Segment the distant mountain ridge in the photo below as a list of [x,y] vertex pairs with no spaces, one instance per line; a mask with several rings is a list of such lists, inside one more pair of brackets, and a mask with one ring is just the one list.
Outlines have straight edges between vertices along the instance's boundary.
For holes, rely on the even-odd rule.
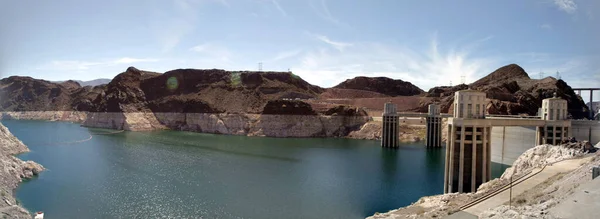
[[[311,84],[290,72],[272,72],[228,71],[216,69],[178,69],[162,73],[144,71],[131,67],[111,80],[108,84],[91,87],[88,83],[69,80],[57,83],[27,77],[13,76],[0,80],[0,111],[46,111],[67,110],[101,112],[155,112],[285,114],[312,115],[316,113],[324,113],[341,105],[360,106],[377,113],[383,107],[383,103],[394,99],[408,111],[427,112],[427,105],[434,102],[441,104],[443,113],[451,111],[455,91],[471,88],[485,92],[489,101],[487,111],[491,114],[522,114],[535,115],[543,99],[556,95],[567,100],[570,114],[576,119],[584,118],[589,115],[588,107],[566,82],[550,77],[542,79],[531,79],[522,67],[514,64],[502,67],[469,85],[433,87],[427,93],[409,82],[382,77],[356,77],[345,81],[332,88],[323,88]],[[99,79],[96,83],[104,83],[108,79]]]
[[[79,85],[83,87],[88,86],[97,86],[106,84],[111,83],[109,82],[113,79],[99,78],[101,79],[96,79],[88,81],[76,80],[67,80],[70,81],[77,82]],[[55,83],[62,83],[67,81],[52,81]]]

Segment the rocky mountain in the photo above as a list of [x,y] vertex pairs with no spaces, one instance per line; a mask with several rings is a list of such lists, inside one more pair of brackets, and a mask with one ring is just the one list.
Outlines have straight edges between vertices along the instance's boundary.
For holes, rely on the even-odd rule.
[[95,86],[104,85],[110,83],[111,79],[100,78],[102,79],[97,79],[88,81],[84,81],[76,80],[74,81],[80,84],[80,85],[85,87],[86,86]]
[[36,79],[29,77],[11,76],[0,80],[0,109],[4,111],[59,111],[86,110],[91,107],[91,101],[98,94],[102,92],[103,87],[89,87],[91,86],[82,87],[76,82],[71,80],[59,83],[55,83],[43,80]]
[[105,91],[94,99],[93,104],[96,108],[90,111],[111,112],[183,112],[206,113],[262,113],[269,101],[300,98],[302,99],[313,98],[322,92],[322,88],[310,84],[298,77],[288,72],[233,72],[214,69],[209,70],[179,69],[161,74],[143,71],[130,67],[124,72],[116,76],[106,87]]
[[419,88],[411,83],[407,82],[397,79],[395,80],[390,78],[384,77],[364,77],[356,77],[352,79],[349,79],[333,87],[333,88],[344,89],[348,89],[369,91],[378,93],[383,94],[389,96],[409,96],[421,94],[425,92]]
[[576,119],[588,116],[587,106],[583,102],[564,81],[548,77],[544,79],[531,79],[521,67],[514,63],[500,68],[470,85],[445,86],[432,88],[426,93],[409,82],[381,77],[376,78],[358,77],[347,80],[333,88],[324,89],[310,84],[290,72],[265,72],[183,69],[178,69],[162,73],[144,71],[131,67],[117,76],[105,85],[93,86],[81,86],[77,81],[66,81],[57,83],[25,77],[13,76],[0,80],[0,111],[74,111],[107,112],[156,112],[290,114],[306,115],[325,114],[345,115],[353,111],[334,107],[344,105],[365,108],[377,114],[384,102],[391,101],[401,105],[402,111],[411,111],[426,112],[428,103],[439,102],[444,112],[450,112],[454,92],[470,88],[485,92],[490,100],[487,110],[491,114],[524,114],[535,115],[544,98],[552,97],[554,93],[568,101],[569,113]]
[[440,103],[443,112],[451,112],[451,108],[454,96],[452,94],[456,91],[470,88],[476,90],[484,91],[490,101],[487,108],[488,114],[503,114],[514,115],[521,114],[536,115],[541,105],[543,99],[553,97],[555,92],[558,97],[568,100],[568,110],[572,117],[576,119],[584,118],[589,110],[580,97],[576,95],[572,88],[563,81],[550,77],[542,79],[531,79],[525,71],[519,66],[515,64],[511,64],[500,68],[483,78],[469,85],[462,84],[451,87],[447,86],[437,87],[431,88],[426,94],[434,99],[422,102],[418,108],[413,110],[423,112],[427,112],[427,105],[432,102],[436,102]]

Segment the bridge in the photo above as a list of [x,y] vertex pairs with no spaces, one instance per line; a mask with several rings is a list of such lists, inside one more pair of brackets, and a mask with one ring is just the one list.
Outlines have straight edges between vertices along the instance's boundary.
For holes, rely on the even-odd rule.
[[[590,104],[593,103],[593,92],[596,91],[600,91],[600,88],[573,88],[574,91],[577,91],[578,95],[581,96],[581,91],[589,91],[590,96],[589,97],[589,102]],[[594,119],[594,116],[593,111],[590,107],[589,117],[588,118],[592,120]]]

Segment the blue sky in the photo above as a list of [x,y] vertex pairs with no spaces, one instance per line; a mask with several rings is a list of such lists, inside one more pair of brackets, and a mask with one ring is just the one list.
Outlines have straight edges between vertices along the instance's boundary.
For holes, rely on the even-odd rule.
[[178,68],[220,68],[230,70],[256,70],[262,61],[264,70],[292,71],[313,84],[329,87],[354,76],[385,76],[409,81],[426,90],[434,86],[460,83],[462,74],[468,84],[505,64],[516,63],[524,67],[531,77],[538,78],[541,74],[555,76],[557,71],[572,87],[600,87],[600,0],[505,0],[501,1],[429,0],[410,1],[406,0],[185,0],[108,0],[98,1],[64,0],[43,1],[35,0],[0,0],[0,72],[3,77],[11,75],[25,75],[49,80],[111,78],[130,66],[160,72]]

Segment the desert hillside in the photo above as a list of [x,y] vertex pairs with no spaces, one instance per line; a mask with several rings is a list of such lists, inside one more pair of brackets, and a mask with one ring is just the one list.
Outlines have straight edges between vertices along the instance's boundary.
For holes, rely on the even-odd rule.
[[426,112],[428,103],[440,102],[443,112],[449,112],[455,90],[472,89],[485,91],[490,101],[487,108],[489,114],[522,114],[535,115],[544,98],[552,97],[555,93],[568,101],[569,112],[576,120],[587,115],[587,107],[566,82],[549,77],[540,80],[531,78],[521,67],[515,64],[502,67],[469,85],[444,86],[432,88],[425,92],[411,83],[397,79],[381,77],[358,77],[346,80],[332,88],[323,88],[309,83],[290,72],[266,72],[183,69],[178,69],[162,73],[141,70],[131,67],[114,78],[107,84],[96,86],[81,86],[77,81],[68,81],[57,83],[26,77],[13,76],[0,80],[0,111],[79,111],[102,112],[157,112],[212,113],[292,114],[304,115],[324,114],[329,110],[342,106],[364,110],[370,115],[379,115],[385,102],[397,103],[399,111]]

